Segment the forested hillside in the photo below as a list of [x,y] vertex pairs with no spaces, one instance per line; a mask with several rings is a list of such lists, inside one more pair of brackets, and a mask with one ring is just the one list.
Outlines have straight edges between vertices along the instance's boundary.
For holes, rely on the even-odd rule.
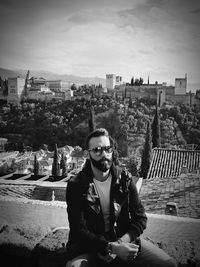
[[[44,102],[34,101],[24,102],[18,107],[5,104],[1,104],[0,111],[0,127],[1,137],[7,137],[10,141],[7,147],[8,150],[19,150],[28,149],[37,150],[45,144],[49,146],[49,150],[53,150],[55,142],[60,147],[65,145],[78,146],[84,147],[84,140],[88,132],[88,121],[91,107],[93,107],[94,116],[96,127],[105,127],[117,142],[119,150],[120,156],[127,156],[128,153],[135,153],[135,150],[139,150],[144,143],[146,131],[146,126],[148,121],[152,122],[155,114],[156,108],[155,102],[149,99],[142,99],[130,100],[126,102],[107,96],[92,98],[90,101],[83,98],[78,100],[59,102]],[[166,106],[159,110],[161,147],[176,147],[183,148],[192,143],[200,145],[200,114],[189,107],[182,105],[180,106]]]

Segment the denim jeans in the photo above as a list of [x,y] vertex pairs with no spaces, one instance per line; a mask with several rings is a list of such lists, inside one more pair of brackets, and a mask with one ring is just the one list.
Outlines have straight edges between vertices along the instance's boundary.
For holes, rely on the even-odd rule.
[[114,259],[112,262],[108,263],[103,262],[103,261],[98,259],[94,254],[83,254],[75,258],[67,263],[66,267],[176,267],[177,265],[174,259],[172,258],[166,253],[155,245],[148,241],[141,238],[141,250],[133,261],[127,263],[118,258]]

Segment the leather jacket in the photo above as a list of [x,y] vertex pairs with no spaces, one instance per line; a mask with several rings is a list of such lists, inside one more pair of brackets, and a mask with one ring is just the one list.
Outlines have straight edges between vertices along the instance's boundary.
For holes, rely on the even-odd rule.
[[87,160],[85,165],[81,171],[77,175],[69,180],[66,191],[66,197],[68,218],[70,230],[67,246],[67,252],[69,260],[83,253],[89,253],[91,252],[100,253],[104,255],[107,253],[107,247],[108,241],[115,241],[126,233],[130,234],[132,241],[141,235],[146,227],[147,219],[144,208],[139,198],[136,186],[131,176],[119,167],[112,165],[111,170],[112,179],[111,183],[110,196],[110,233],[105,233],[105,228],[103,216],[100,204],[100,200],[93,182],[93,174],[89,160]]

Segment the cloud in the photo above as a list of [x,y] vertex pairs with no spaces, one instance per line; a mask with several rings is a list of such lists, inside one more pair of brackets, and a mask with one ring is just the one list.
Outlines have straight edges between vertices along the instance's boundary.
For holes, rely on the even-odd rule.
[[198,62],[200,53],[199,42],[199,6],[198,1],[174,0],[101,0],[77,0],[69,1],[65,0],[51,1],[3,0],[0,4],[0,28],[1,32],[0,55],[1,64],[23,67],[29,64],[32,69],[42,69],[63,73],[69,73],[86,76],[98,76],[105,77],[106,72],[122,75],[125,80],[128,75],[145,76],[152,73],[157,80],[165,81],[166,77],[172,74],[173,78],[178,68],[179,74],[191,71],[197,72],[200,66]]
[[[107,13],[108,15],[108,9],[105,9],[103,8],[99,10],[88,9],[86,10],[82,10],[80,11],[75,13],[68,18],[68,22],[75,24],[80,25],[86,24],[94,22],[102,22],[106,19],[108,23],[108,18]],[[114,15],[112,14],[112,10],[110,13],[110,16]]]
[[147,50],[141,49],[139,49],[138,52],[142,55],[152,55],[152,51],[145,49]]
[[147,0],[142,2],[142,1],[133,7],[129,9],[124,9],[126,10],[119,11],[119,15],[126,17],[127,15],[131,15],[139,18],[143,17],[143,18],[147,15],[148,17],[152,9],[160,9],[164,10],[164,3],[167,1],[161,0]]
[[91,18],[86,17],[88,16],[83,16],[83,14],[79,14],[77,13],[75,14],[74,14],[70,17],[69,17],[68,21],[76,24],[82,24],[80,25],[91,22],[92,21]]
[[190,13],[197,14],[197,16],[200,12],[200,8],[196,8],[198,9],[194,9],[190,11]]

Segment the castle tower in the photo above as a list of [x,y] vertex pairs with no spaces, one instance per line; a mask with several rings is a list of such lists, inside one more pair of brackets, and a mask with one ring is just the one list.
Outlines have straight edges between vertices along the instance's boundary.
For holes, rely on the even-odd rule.
[[175,95],[184,95],[186,94],[187,84],[187,74],[185,74],[185,78],[175,78]]
[[109,89],[114,89],[116,84],[116,78],[115,74],[106,74],[106,88]]
[[8,103],[10,103],[18,105],[20,103],[21,99],[22,96],[24,92],[25,80],[25,79],[18,77],[14,77],[16,78],[8,78]]
[[122,76],[117,76],[114,74],[106,74],[106,88],[109,89],[114,89],[115,87],[116,86],[121,85],[123,83],[122,80]]

